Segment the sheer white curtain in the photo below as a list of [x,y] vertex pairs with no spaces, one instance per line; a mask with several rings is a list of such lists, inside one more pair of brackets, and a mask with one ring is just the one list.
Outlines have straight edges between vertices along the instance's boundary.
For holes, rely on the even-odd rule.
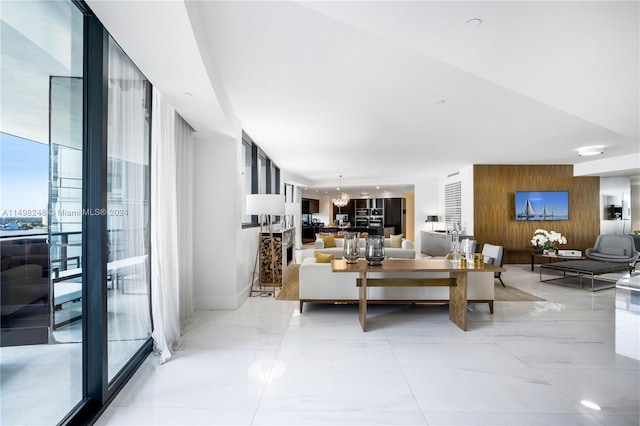
[[175,111],[154,87],[153,94],[151,200],[152,222],[151,244],[152,258],[152,301],[154,350],[160,355],[160,364],[170,358],[173,351],[180,348],[181,325],[190,324],[192,311],[191,226],[191,183],[190,174],[192,157],[191,136],[192,130],[175,112]]
[[108,338],[108,376],[111,381],[151,334],[151,317],[148,300],[149,288],[149,134],[148,99],[150,95],[148,82],[111,37],[109,43],[107,157],[107,221],[109,252],[107,270],[112,279],[104,284],[112,287],[106,300],[109,319],[107,326]]
[[176,113],[175,124],[176,146],[176,156],[177,198],[178,206],[177,210],[178,226],[178,256],[180,292],[179,297],[179,308],[181,324],[183,330],[192,324],[193,303],[193,207],[193,128]]

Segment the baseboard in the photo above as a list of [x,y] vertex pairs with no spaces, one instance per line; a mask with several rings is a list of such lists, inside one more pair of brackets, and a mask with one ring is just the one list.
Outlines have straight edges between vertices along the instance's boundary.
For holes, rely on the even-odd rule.
[[217,297],[207,297],[199,296],[193,299],[193,305],[195,310],[215,310],[236,309],[247,299],[242,297],[242,295],[229,295],[231,296]]

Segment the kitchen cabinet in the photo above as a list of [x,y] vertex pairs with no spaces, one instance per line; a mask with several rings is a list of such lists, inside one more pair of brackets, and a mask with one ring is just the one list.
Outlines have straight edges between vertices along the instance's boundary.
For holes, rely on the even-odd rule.
[[324,223],[312,223],[308,224],[304,224],[302,228],[302,243],[314,242],[316,238],[316,234],[322,232],[323,227]]
[[393,234],[397,235],[400,234],[405,234],[406,226],[406,219],[405,198],[388,198],[384,200],[384,225],[386,228],[390,227],[394,228]]
[[319,205],[319,200],[317,199],[311,199],[303,198],[302,201],[302,214],[309,214],[318,213],[320,212]]
[[355,199],[354,202],[356,210],[359,209],[368,209],[369,207],[369,199]]

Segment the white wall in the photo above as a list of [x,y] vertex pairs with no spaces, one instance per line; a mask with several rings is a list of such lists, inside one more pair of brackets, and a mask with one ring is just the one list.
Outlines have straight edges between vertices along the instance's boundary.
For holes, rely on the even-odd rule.
[[[194,308],[199,310],[222,309],[237,309],[250,295],[251,282],[257,253],[259,227],[242,229],[243,206],[242,193],[244,159],[242,155],[242,143],[240,133],[236,139],[224,136],[214,139],[196,138],[194,153]],[[284,183],[287,178],[286,174],[281,174],[281,193],[284,193]],[[302,231],[298,225],[298,232]]]
[[238,164],[240,136],[236,139],[222,136],[215,140],[198,138],[196,135],[194,149],[194,309],[236,309],[247,297],[242,295],[244,285],[249,286],[249,279],[243,280],[239,279],[250,263],[251,249],[249,239],[241,230],[240,170]]
[[631,220],[607,220],[607,208],[612,204],[618,206],[622,206],[623,194],[628,201],[631,191],[630,177],[600,177],[600,234],[613,234],[622,235],[631,232]]
[[631,187],[631,199],[630,203],[631,209],[631,231],[640,230],[640,182],[632,182]]
[[421,244],[421,231],[431,231],[431,224],[425,222],[428,215],[436,215],[444,217],[444,204],[440,205],[438,192],[439,186],[439,179],[435,177],[418,180],[414,183],[415,205],[415,242],[416,256],[419,257]]
[[310,197],[315,199],[319,199],[319,213],[314,214],[313,217],[319,221],[317,222],[323,222],[326,226],[335,221],[331,214],[332,211],[331,206],[333,198],[337,197],[337,194],[335,195],[321,193],[317,193],[315,197]]

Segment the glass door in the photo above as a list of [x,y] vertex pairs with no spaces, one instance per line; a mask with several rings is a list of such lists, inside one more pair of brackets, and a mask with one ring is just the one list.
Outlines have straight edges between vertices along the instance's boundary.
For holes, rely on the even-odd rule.
[[0,424],[56,424],[83,399],[82,265],[81,200],[82,141],[83,81],[83,43],[84,15],[70,0],[32,2],[0,2],[0,143],[0,281],[2,306],[0,347],[0,389],[2,401]]
[[150,306],[150,168],[150,84],[110,36],[109,43],[107,154],[107,219],[108,251],[106,284],[107,288],[108,334],[108,377],[111,381],[133,355],[138,351],[151,335]]

